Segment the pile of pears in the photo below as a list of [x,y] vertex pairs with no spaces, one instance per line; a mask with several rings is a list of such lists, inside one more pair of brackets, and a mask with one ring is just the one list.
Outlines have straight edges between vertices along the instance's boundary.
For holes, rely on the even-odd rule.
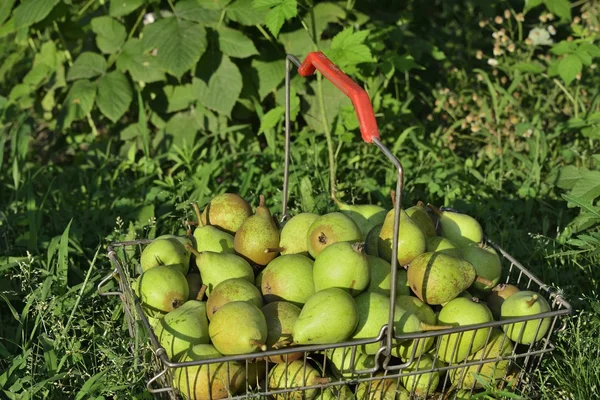
[[[405,372],[424,370],[422,374],[387,380],[382,373],[379,380],[359,384],[280,393],[274,399],[326,399],[331,398],[408,399],[410,394],[425,397],[436,392],[444,374],[433,368],[514,354],[519,344],[526,347],[542,339],[549,329],[550,320],[546,318],[457,333],[445,333],[420,339],[403,339],[402,335],[472,325],[551,311],[542,294],[502,283],[502,261],[495,249],[486,245],[481,224],[469,215],[420,203],[401,211],[396,253],[396,282],[392,281],[391,267],[395,212],[374,204],[351,205],[335,199],[336,210],[321,215],[304,211],[279,224],[260,195],[256,207],[234,192],[214,196],[202,210],[194,203],[196,220],[185,236],[161,235],[143,248],[139,260],[139,274],[131,283],[157,338],[171,361],[208,360],[225,356],[253,354],[247,361],[229,361],[175,369],[172,384],[184,399],[220,399],[248,391],[299,388],[335,380],[349,380],[374,367],[383,343],[377,340],[383,326],[388,324],[391,291],[395,291],[393,358],[402,363],[410,363]],[[447,370],[454,391],[483,387],[483,381],[494,385],[508,374],[509,360]],[[306,356],[303,345],[331,345],[363,339],[360,345],[335,347]],[[286,349],[284,354],[261,356],[263,351]]]

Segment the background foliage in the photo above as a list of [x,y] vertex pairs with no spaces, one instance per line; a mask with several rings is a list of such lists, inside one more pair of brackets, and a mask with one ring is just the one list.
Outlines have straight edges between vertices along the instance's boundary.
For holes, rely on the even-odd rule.
[[[425,3],[412,0],[350,0],[338,1],[278,0],[21,0],[5,0],[0,3],[0,271],[0,398],[25,399],[47,396],[57,398],[144,398],[144,367],[130,350],[120,302],[97,297],[94,286],[111,270],[104,250],[113,241],[183,232],[183,221],[192,216],[191,200],[203,205],[214,195],[228,190],[239,193],[255,205],[259,194],[264,194],[273,213],[281,213],[285,53],[303,58],[310,51],[321,50],[365,88],[371,98],[384,143],[401,159],[407,172],[403,202],[406,206],[420,200],[453,207],[479,217],[489,237],[511,252],[548,284],[559,287],[576,308],[565,333],[559,335],[556,352],[546,358],[537,376],[543,398],[593,399],[600,392],[600,304],[598,300],[600,231],[600,153],[599,2],[556,0],[500,1],[435,0]],[[395,186],[393,171],[373,147],[361,144],[351,102],[320,76],[307,79],[292,75],[292,133],[291,210],[330,211],[329,191],[335,186],[344,200],[389,205],[389,190]]]

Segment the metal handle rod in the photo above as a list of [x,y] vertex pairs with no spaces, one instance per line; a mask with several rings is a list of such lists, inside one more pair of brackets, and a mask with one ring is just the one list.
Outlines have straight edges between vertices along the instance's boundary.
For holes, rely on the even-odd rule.
[[114,275],[114,274],[118,274],[118,270],[115,268],[112,272],[108,274],[98,283],[97,287],[97,291],[100,296],[106,296],[121,295],[124,294],[120,291],[104,292],[102,288],[109,280],[113,279]]

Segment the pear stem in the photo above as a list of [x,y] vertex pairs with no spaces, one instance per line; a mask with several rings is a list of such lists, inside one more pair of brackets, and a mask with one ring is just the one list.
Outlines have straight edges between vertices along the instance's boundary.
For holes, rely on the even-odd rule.
[[505,289],[506,285],[507,284],[502,283],[497,285],[493,288],[492,287],[492,291],[501,291]]
[[264,207],[265,205],[265,200],[264,195],[260,195],[259,198],[259,207]]
[[278,349],[289,346],[294,343],[293,342],[292,340],[285,340],[287,341],[283,341],[275,343],[272,347],[274,348],[272,349]]
[[188,243],[186,243],[185,246],[189,251],[197,257],[200,257],[202,254],[195,249]]
[[390,195],[392,203],[392,208],[394,208],[396,203],[396,194],[395,190],[391,190],[390,193]]
[[488,279],[481,276],[477,276],[475,280],[475,281],[485,285],[485,286],[492,287],[494,286],[494,283]]
[[427,207],[430,209],[438,216],[442,216],[442,213],[439,208],[436,207],[429,203],[428,202]]
[[198,205],[195,201],[192,205],[193,208],[196,215],[197,220],[197,224],[200,225],[202,220],[201,219],[201,213]]
[[266,248],[264,251],[265,255],[267,253],[279,253],[285,250],[285,248],[283,247],[278,247],[276,248]]
[[420,322],[420,330],[423,331],[433,331],[438,330],[451,329],[452,327],[453,326],[445,325],[434,325],[423,322]]
[[187,220],[183,223],[189,226],[199,226],[199,223],[195,221]]
[[323,385],[329,383],[329,381],[330,381],[328,377],[321,377],[319,378],[315,378],[314,380],[315,384]]
[[527,305],[528,307],[532,307],[535,302],[537,301],[538,297],[538,295],[536,294],[534,294],[531,299],[527,301]]
[[203,284],[200,289],[196,297],[196,300],[202,300],[207,289],[207,285]]
[[419,200],[417,203],[417,207],[423,207],[424,205],[423,201]]
[[263,351],[266,351],[267,348],[265,344],[251,338],[250,343],[251,344],[258,347]]

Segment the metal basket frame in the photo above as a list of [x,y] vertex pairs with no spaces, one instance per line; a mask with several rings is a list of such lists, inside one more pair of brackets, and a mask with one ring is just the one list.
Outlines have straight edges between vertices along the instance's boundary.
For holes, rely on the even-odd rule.
[[[388,323],[381,327],[378,337],[332,344],[293,347],[248,354],[222,357],[208,360],[184,362],[171,362],[156,336],[138,298],[133,291],[130,284],[132,277],[140,272],[129,259],[128,250],[141,253],[142,247],[153,241],[146,239],[113,243],[108,246],[108,256],[115,269],[98,284],[97,290],[101,296],[118,295],[123,303],[125,316],[130,336],[134,338],[138,336],[137,328],[141,327],[143,335],[148,338],[152,349],[152,363],[156,370],[146,385],[149,392],[158,396],[167,394],[169,399],[177,399],[173,383],[173,372],[180,368],[195,366],[206,366],[208,375],[211,367],[218,368],[223,362],[227,369],[228,385],[233,363],[238,362],[246,363],[245,390],[251,383],[247,372],[249,363],[257,359],[265,359],[267,369],[261,382],[265,385],[257,392],[228,397],[235,399],[262,398],[301,390],[322,389],[348,384],[369,383],[367,394],[371,399],[373,382],[380,381],[381,377],[376,373],[385,373],[385,378],[399,382],[411,376],[445,372],[442,387],[442,394],[453,388],[449,378],[451,370],[462,368],[463,377],[468,366],[478,366],[478,372],[484,364],[508,360],[511,366],[520,368],[514,379],[513,392],[535,393],[534,383],[527,381],[528,373],[539,365],[545,353],[553,351],[555,347],[551,342],[552,333],[566,329],[566,318],[559,329],[555,329],[560,318],[572,313],[572,307],[555,289],[545,284],[503,249],[486,238],[487,243],[501,255],[503,264],[509,263],[506,273],[505,283],[511,283],[523,290],[535,290],[544,294],[553,309],[549,312],[535,315],[435,331],[399,335],[394,332],[394,318],[396,286],[390,286],[390,309]],[[539,321],[537,327],[538,331],[544,319],[551,319],[550,327],[544,337],[528,346],[514,344],[513,354],[492,359],[464,360],[457,364],[442,366],[433,365],[424,369],[406,370],[414,361],[418,366],[423,354],[415,354],[415,345],[411,356],[402,362],[391,355],[394,342],[400,340],[423,340],[434,337],[434,355],[438,355],[440,342],[437,338],[451,334],[469,334],[481,329],[489,329],[484,348],[491,338],[492,328],[502,330],[502,326],[525,321]],[[393,165],[397,174],[394,231],[392,245],[391,282],[396,282],[398,241],[404,175],[402,164],[380,140],[377,130],[373,130],[374,115],[366,92],[344,74],[320,52],[309,53],[303,64],[295,56],[286,56],[285,96],[285,156],[281,222],[290,217],[287,211],[289,180],[290,136],[290,76],[291,64],[297,67],[301,75],[308,76],[318,70],[352,100],[357,112],[364,142],[375,144]],[[270,390],[267,385],[269,357],[280,356],[289,357],[293,354],[301,352],[305,372],[309,361],[308,354],[318,354],[340,348],[351,348],[350,365],[354,365],[358,346],[377,343],[381,344],[375,356],[372,368],[357,370],[353,367],[344,371],[351,376],[309,385],[304,381],[300,387],[287,387]],[[119,281],[119,291],[104,291],[104,287],[116,277]],[[329,358],[323,356],[322,374],[324,378]],[[472,394],[476,388],[474,382],[469,389]],[[509,367],[505,374],[505,378],[513,371]],[[412,398],[418,394],[414,390],[410,393]],[[473,345],[474,335],[468,347]]]

